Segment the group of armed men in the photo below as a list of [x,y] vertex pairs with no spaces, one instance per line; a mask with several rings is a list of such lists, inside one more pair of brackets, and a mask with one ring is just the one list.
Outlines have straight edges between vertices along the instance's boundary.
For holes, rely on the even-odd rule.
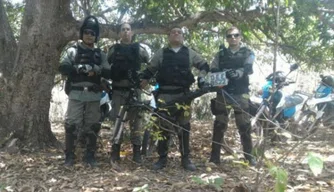
[[[215,55],[211,65],[192,49],[183,44],[184,36],[182,28],[176,26],[171,28],[168,34],[169,44],[155,53],[151,59],[145,49],[138,43],[132,42],[133,32],[129,23],[123,23],[119,29],[120,43],[111,46],[106,54],[96,46],[100,33],[98,20],[93,16],[88,16],[84,21],[80,29],[80,40],[73,46],[67,49],[61,57],[59,70],[61,74],[67,76],[69,85],[66,89],[69,98],[67,110],[65,117],[65,166],[73,166],[75,159],[75,150],[77,139],[77,132],[81,130],[86,150],[82,161],[93,167],[97,165],[95,154],[97,147],[97,137],[101,128],[100,116],[101,78],[112,79],[112,105],[111,120],[115,121],[121,106],[125,104],[125,98],[134,83],[129,79],[128,71],[139,71],[142,64],[147,63],[146,67],[140,74],[140,80],[137,91],[147,88],[150,78],[155,78],[159,86],[157,100],[162,100],[166,102],[189,93],[191,85],[196,81],[191,68],[196,67],[200,72],[197,78],[197,85],[200,89],[205,83],[204,79],[208,72],[218,72],[227,70],[226,76],[229,80],[228,85],[217,92],[216,98],[211,101],[211,111],[215,117],[213,129],[212,148],[209,161],[220,165],[220,154],[223,138],[228,124],[230,111],[233,107],[237,127],[239,131],[245,159],[249,161],[250,165],[255,165],[256,161],[252,153],[252,146],[249,109],[249,75],[253,73],[252,66],[255,54],[241,43],[242,36],[240,30],[236,27],[230,28],[224,33],[229,47],[220,49]],[[172,117],[180,127],[178,134],[181,157],[181,165],[186,170],[193,171],[197,169],[190,159],[190,115],[186,115],[176,107],[168,108],[168,116]],[[133,162],[142,163],[141,152],[140,118],[136,110],[129,111],[128,118],[129,122],[131,142],[133,146]],[[158,161],[153,164],[153,170],[161,170],[167,165],[169,131],[161,128],[161,132],[165,139],[158,141],[157,151],[159,156]],[[111,163],[120,162],[121,144],[112,143],[110,157]]]

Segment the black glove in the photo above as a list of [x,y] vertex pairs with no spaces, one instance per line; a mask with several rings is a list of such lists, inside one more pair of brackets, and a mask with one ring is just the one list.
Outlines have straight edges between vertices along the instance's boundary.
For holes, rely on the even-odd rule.
[[81,67],[79,68],[78,69],[78,74],[80,74],[87,75],[87,71],[85,67]]
[[239,78],[239,74],[236,70],[232,69],[230,71],[229,69],[226,73],[226,77],[229,79],[238,79]]
[[203,77],[199,77],[197,78],[197,82],[198,88],[202,89],[201,88],[205,85],[205,79]]

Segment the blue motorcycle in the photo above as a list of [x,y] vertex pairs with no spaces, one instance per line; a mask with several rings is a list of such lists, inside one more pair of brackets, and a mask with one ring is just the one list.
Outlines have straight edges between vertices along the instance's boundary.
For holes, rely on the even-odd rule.
[[[252,130],[255,134],[254,139],[254,146],[261,145],[264,138],[264,130],[268,130],[268,135],[273,138],[278,138],[282,130],[287,130],[295,126],[290,126],[295,120],[295,114],[299,112],[302,108],[308,97],[304,95],[296,94],[289,95],[284,92],[283,88],[292,84],[296,82],[292,81],[288,81],[287,77],[290,73],[298,68],[298,64],[294,64],[290,66],[290,72],[286,75],[281,71],[277,71],[273,73],[266,77],[267,83],[262,87],[261,94],[261,102],[255,102],[251,100],[251,116],[252,114],[251,122]],[[273,85],[275,85],[275,89],[273,89]]]
[[303,107],[303,112],[300,117],[298,122],[299,126],[305,128],[308,134],[315,132],[321,122],[325,127],[334,128],[334,77],[327,75],[329,76],[320,75],[321,80],[314,94],[310,96],[308,100],[305,103]]

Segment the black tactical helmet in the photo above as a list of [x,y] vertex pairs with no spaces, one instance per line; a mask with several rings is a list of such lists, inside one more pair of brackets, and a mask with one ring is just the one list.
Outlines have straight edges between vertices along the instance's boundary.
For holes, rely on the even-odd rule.
[[80,29],[80,39],[83,39],[83,32],[85,29],[89,29],[95,32],[96,34],[95,42],[97,42],[99,38],[99,24],[97,18],[93,16],[90,16],[86,17]]
[[[283,72],[281,71],[276,71],[275,74],[275,82],[278,83],[284,82],[286,79],[286,78]],[[271,73],[270,75],[266,77],[266,81],[267,80],[273,81],[274,73]]]
[[331,87],[334,88],[334,78],[332,76],[328,75],[326,76],[322,76],[321,79],[322,77],[322,82],[326,85]]

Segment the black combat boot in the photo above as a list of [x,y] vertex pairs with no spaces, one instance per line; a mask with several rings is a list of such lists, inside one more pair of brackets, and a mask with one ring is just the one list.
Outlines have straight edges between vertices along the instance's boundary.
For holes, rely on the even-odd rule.
[[85,162],[92,167],[96,167],[97,166],[97,162],[95,158],[95,152],[93,151],[87,151],[84,158],[85,158]]
[[110,158],[111,162],[115,162],[121,160],[120,156],[120,152],[121,146],[120,144],[113,144],[112,147],[111,155]]
[[167,162],[168,147],[168,143],[169,137],[167,137],[163,140],[159,140],[158,143],[158,149],[159,159],[155,164],[154,162],[152,170],[159,170],[164,168],[165,166],[166,168]]
[[180,149],[182,159],[181,160],[181,164],[183,168],[189,171],[194,171],[196,170],[196,166],[193,164],[189,158],[190,152],[190,123],[187,124],[182,126],[184,128],[178,136],[179,137]]
[[96,167],[97,165],[97,163],[95,157],[95,152],[97,149],[97,135],[94,133],[89,133],[91,134],[87,134],[87,139],[86,152],[84,156],[84,161],[89,165],[92,167]]
[[215,121],[214,124],[212,140],[213,140],[212,144],[212,148],[211,155],[209,162],[211,162],[219,166],[220,162],[221,144],[223,140],[224,134],[225,129],[226,131],[227,125],[225,124],[223,124],[217,121]]
[[68,167],[70,167],[74,165],[75,156],[73,152],[68,152],[70,153],[65,153],[65,161],[64,165]]
[[165,166],[166,168],[167,162],[167,156],[160,156],[158,161],[153,164],[153,170],[159,170],[164,168]]
[[251,133],[250,129],[251,131],[250,125],[245,125],[239,128],[239,132],[241,140],[241,143],[243,147],[243,150],[245,159],[249,161],[249,165],[254,166],[256,166],[256,160],[254,156],[252,154],[253,145],[252,144]]
[[133,145],[133,161],[140,164],[141,162],[142,164],[141,152],[140,148],[142,147],[139,145]]
[[74,140],[75,138],[73,133],[66,133],[65,138],[65,161],[64,165],[67,166],[72,166],[74,165],[75,157],[74,151],[75,149],[74,144]]

